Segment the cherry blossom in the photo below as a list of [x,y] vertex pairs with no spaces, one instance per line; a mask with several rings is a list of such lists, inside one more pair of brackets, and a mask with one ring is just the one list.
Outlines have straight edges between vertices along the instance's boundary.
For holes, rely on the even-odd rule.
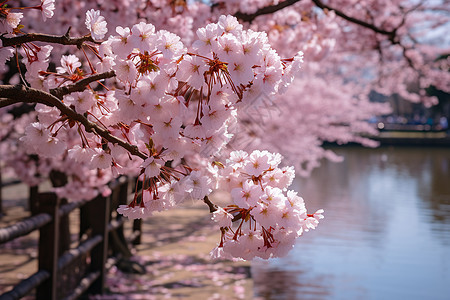
[[86,19],[85,23],[87,28],[90,32],[93,39],[97,41],[103,39],[103,38],[107,32],[107,28],[106,26],[107,24],[104,17],[100,15],[100,11],[97,11],[93,9],[90,9],[86,14]]
[[16,29],[20,22],[23,17],[23,13],[14,13],[7,9],[2,9],[2,13],[6,16],[1,18],[0,23],[0,28],[1,32],[5,32],[12,33],[14,29]]
[[149,177],[154,177],[159,175],[160,174],[161,166],[162,161],[159,159],[155,159],[154,157],[150,157],[144,161],[142,165],[142,166],[145,170],[145,175],[147,175]]
[[12,48],[8,48],[2,47],[0,44],[0,70],[1,72],[5,71],[7,67],[6,62],[8,60],[14,55],[14,51]]
[[223,208],[219,207],[213,214],[211,218],[214,221],[221,227],[231,227],[232,225],[233,215],[225,211]]
[[55,0],[41,0],[41,3],[42,17],[45,22],[48,19],[53,17],[55,8]]

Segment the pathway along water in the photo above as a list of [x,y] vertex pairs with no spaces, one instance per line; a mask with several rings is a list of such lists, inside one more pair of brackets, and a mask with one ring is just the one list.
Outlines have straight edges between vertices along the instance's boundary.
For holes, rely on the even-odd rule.
[[416,147],[384,147],[373,149],[354,147],[334,149],[346,159],[341,163],[324,162],[321,167],[315,170],[309,179],[296,178],[294,186],[305,199],[309,210],[325,209],[325,218],[316,231],[307,233],[299,241],[288,257],[267,262],[257,261],[253,263],[252,272],[255,282],[255,295],[265,299],[329,299],[364,300],[417,299],[450,300],[450,148]]

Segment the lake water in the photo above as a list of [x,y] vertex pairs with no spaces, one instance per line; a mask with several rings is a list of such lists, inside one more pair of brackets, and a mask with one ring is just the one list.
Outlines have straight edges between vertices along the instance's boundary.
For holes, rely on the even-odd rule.
[[322,207],[325,211],[325,218],[316,230],[304,234],[287,257],[268,261],[255,261],[252,266],[252,275],[255,281],[254,294],[262,299],[347,299],[393,299],[450,300],[450,148],[434,148],[384,147],[373,149],[346,147],[334,149],[346,159],[341,163],[323,162],[321,167],[315,170],[309,179],[297,178],[293,186],[305,200],[309,211],[313,212]]

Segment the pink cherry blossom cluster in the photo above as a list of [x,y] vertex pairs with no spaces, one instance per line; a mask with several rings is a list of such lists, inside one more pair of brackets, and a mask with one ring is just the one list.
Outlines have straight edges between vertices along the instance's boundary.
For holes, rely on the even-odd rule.
[[[62,98],[62,103],[69,109],[107,130],[109,134],[124,139],[128,144],[136,147],[138,154],[131,152],[91,130],[66,115],[62,115],[59,108],[36,104],[37,122],[30,122],[19,141],[28,154],[37,154],[42,158],[55,159],[63,162],[62,166],[77,164],[73,173],[69,170],[64,172],[72,177],[68,184],[57,189],[59,193],[79,200],[99,191],[90,189],[81,193],[80,183],[86,180],[85,174],[94,173],[93,179],[104,179],[121,174],[135,174],[144,182],[143,192],[136,192],[134,200],[130,204],[119,207],[118,211],[130,218],[141,218],[171,207],[187,199],[203,199],[211,193],[220,174],[208,164],[208,160],[222,151],[234,133],[227,130],[235,123],[239,109],[250,105],[257,95],[271,96],[283,92],[292,81],[302,62],[302,52],[289,59],[282,59],[270,45],[266,33],[247,30],[233,16],[221,16],[217,22],[198,29],[196,33],[198,38],[188,50],[177,35],[164,30],[157,31],[152,24],[141,22],[130,27],[116,27],[116,33],[102,43],[85,43],[84,60],[73,54],[62,55],[55,72],[48,69],[53,47],[27,43],[23,44],[24,63],[27,68],[25,77],[32,87],[49,92],[64,87],[68,87],[89,75],[101,72],[114,72],[114,79],[94,84],[85,90],[66,93]],[[98,10],[89,10],[86,14],[86,26],[94,42],[105,36],[107,23]]]
[[[82,126],[79,122],[61,114],[60,110],[40,104],[36,106],[38,122],[29,123],[20,141],[28,153],[63,161],[78,163],[77,172],[90,173],[82,168],[111,175],[125,173],[134,168],[139,171],[139,177],[143,182],[143,192],[136,191],[133,201],[118,208],[118,212],[130,218],[143,218],[157,211],[168,209],[187,199],[205,199],[219,184],[223,189],[227,184],[236,205],[230,208],[216,210],[214,220],[229,218],[223,227],[222,247],[230,256],[248,259],[258,256],[267,258],[280,256],[293,246],[292,242],[305,229],[314,228],[321,215],[308,216],[300,197],[291,191],[283,193],[294,177],[294,168],[278,168],[282,155],[256,151],[247,158],[244,152],[232,152],[230,166],[222,170],[220,163],[208,164],[209,160],[223,149],[233,135],[227,129],[235,122],[239,109],[248,106],[258,94],[270,96],[284,91],[300,68],[302,53],[284,61],[269,44],[265,33],[244,29],[234,16],[221,16],[217,22],[197,30],[197,39],[188,51],[178,36],[165,30],[156,31],[152,24],[141,22],[130,27],[116,27],[116,33],[98,46],[89,43],[88,48],[99,60],[95,64],[89,55],[84,55],[90,71],[85,70],[81,61],[75,54],[63,55],[55,72],[47,70],[53,46],[36,46],[32,43],[23,45],[24,58],[23,62],[27,67],[26,77],[32,86],[47,91],[70,86],[90,73],[114,71],[115,78],[113,82],[98,83],[98,87],[65,94],[62,100],[65,106],[137,147],[141,155],[135,155]],[[91,10],[86,13],[86,26],[95,42],[106,34],[106,21],[98,11]],[[231,239],[226,240],[232,230],[232,213],[243,220]],[[64,187],[66,194],[72,195],[70,188],[76,187],[81,180],[73,180]],[[230,245],[238,243],[245,251],[241,254]],[[222,184],[239,177],[242,183]],[[90,195],[80,191],[78,198]]]
[[[116,73],[116,78],[123,87],[121,91],[116,91],[113,98],[118,99],[114,117],[126,123],[135,132],[126,138],[141,147],[142,151],[150,151],[150,155],[141,165],[144,180],[149,182],[147,192],[143,193],[141,202],[137,198],[130,204],[119,208],[120,212],[131,218],[143,217],[157,211],[171,207],[187,198],[202,199],[212,191],[211,180],[199,170],[191,170],[185,165],[180,165],[176,168],[167,166],[167,162],[179,161],[197,153],[196,159],[206,159],[222,150],[232,136],[228,131],[230,124],[235,122],[238,107],[247,101],[246,93],[260,93],[275,94],[281,85],[286,86],[291,80],[295,69],[299,67],[298,58],[283,61],[267,43],[267,38],[263,33],[244,31],[235,18],[230,16],[222,16],[216,24],[211,24],[197,31],[198,38],[189,53],[177,36],[166,31],[156,32],[151,24],[140,23],[130,28],[117,28],[118,36],[111,36],[100,48],[104,61],[108,63]],[[111,123],[98,115],[104,125]],[[84,112],[78,105],[74,105],[77,111]],[[83,99],[80,103],[91,103]],[[69,103],[73,103],[71,97]]]
[[[233,257],[248,260],[258,257],[266,259],[273,257],[284,257],[294,245],[296,239],[305,231],[316,228],[319,222],[324,217],[322,208],[313,214],[308,214],[303,199],[295,192],[288,189],[295,175],[294,167],[279,167],[282,158],[279,154],[256,150],[249,154],[244,151],[235,151],[231,153],[230,157],[219,171],[220,175],[219,187],[231,191],[232,200],[234,204],[223,208],[218,208],[213,214],[212,218],[221,228],[222,235],[220,243],[211,253],[213,257]],[[238,224],[233,226],[233,221]]]

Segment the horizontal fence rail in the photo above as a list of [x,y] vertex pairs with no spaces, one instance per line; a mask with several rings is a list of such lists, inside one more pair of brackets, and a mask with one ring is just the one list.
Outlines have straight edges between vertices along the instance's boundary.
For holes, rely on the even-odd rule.
[[52,216],[43,212],[42,214],[36,215],[24,220],[20,221],[13,225],[0,229],[0,244],[2,244],[22,236],[24,236],[38,229],[52,221]]
[[[141,222],[136,220],[133,224],[133,231],[130,239],[126,239],[123,231],[126,218],[117,214],[114,219],[111,212],[119,205],[127,203],[130,180],[123,177],[109,184],[112,192],[108,197],[98,196],[94,199],[68,203],[65,199],[60,199],[53,193],[37,193],[37,188],[30,190],[30,202],[33,206],[34,215],[9,226],[0,229],[0,245],[29,234],[34,231],[39,231],[38,252],[38,271],[16,285],[9,291],[0,296],[0,300],[19,299],[31,293],[35,290],[37,299],[53,300],[58,299],[76,299],[85,294],[101,294],[104,290],[109,254],[114,254],[111,261],[118,262],[118,257],[130,255],[129,244],[136,244],[140,242],[141,230]],[[70,249],[69,214],[79,208],[80,227],[77,247]]]
[[23,280],[10,291],[0,295],[0,300],[10,300],[19,299],[27,295],[34,289],[41,284],[50,278],[51,274],[45,270],[40,270],[26,279]]

